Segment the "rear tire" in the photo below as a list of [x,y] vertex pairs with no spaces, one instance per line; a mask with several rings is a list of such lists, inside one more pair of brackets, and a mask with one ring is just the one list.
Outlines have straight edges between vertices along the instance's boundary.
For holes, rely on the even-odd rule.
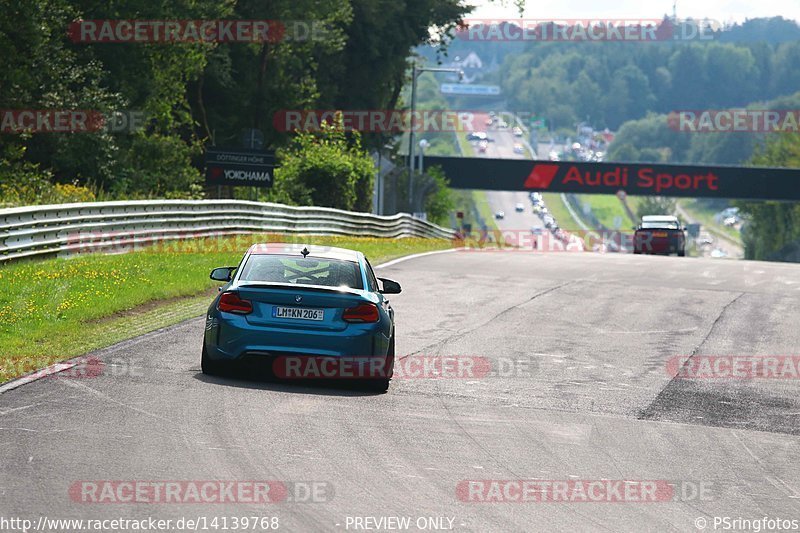
[[206,348],[205,341],[203,343],[201,358],[201,370],[203,374],[210,375],[220,375],[223,370],[223,366],[220,362],[212,360],[209,356]]
[[685,250],[682,250],[677,253],[678,257],[685,257]]
[[365,382],[363,388],[368,391],[373,392],[379,393],[383,393],[387,392],[390,384],[390,378],[383,378],[381,379],[373,379]]
[[385,368],[387,374],[387,378],[371,379],[364,383],[364,388],[369,391],[380,393],[384,393],[388,391],[394,366],[395,358],[395,339],[393,334],[390,340],[389,347],[387,351]]

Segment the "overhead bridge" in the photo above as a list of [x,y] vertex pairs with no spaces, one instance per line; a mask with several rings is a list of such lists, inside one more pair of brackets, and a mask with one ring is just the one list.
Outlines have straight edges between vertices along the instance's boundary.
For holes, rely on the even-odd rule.
[[442,168],[453,188],[513,191],[520,190],[591,194],[615,194],[622,190],[631,195],[689,197],[709,197],[738,199],[800,201],[800,169],[760,167],[714,166],[598,162],[558,162],[530,160],[425,156],[425,167],[436,165]]

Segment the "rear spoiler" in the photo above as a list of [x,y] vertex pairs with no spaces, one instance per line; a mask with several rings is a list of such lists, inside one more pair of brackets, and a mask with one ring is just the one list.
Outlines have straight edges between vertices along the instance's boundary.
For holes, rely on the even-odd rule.
[[250,281],[246,282],[237,283],[235,288],[259,288],[285,290],[298,290],[322,292],[333,293],[340,293],[357,295],[361,296],[364,290],[345,287],[330,287],[317,285],[284,283],[274,282],[261,282]]

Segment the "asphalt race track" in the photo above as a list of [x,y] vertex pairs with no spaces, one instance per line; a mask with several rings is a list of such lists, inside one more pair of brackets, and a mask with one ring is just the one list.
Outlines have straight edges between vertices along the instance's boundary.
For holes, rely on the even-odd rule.
[[[405,291],[393,299],[398,319],[397,353],[410,358],[458,356],[488,358],[497,374],[435,379],[428,377],[396,379],[387,394],[377,395],[346,387],[310,386],[231,378],[207,378],[199,372],[202,317],[121,344],[95,354],[106,363],[97,377],[48,377],[0,395],[0,506],[4,517],[101,518],[277,516],[283,531],[354,531],[376,525],[355,518],[410,517],[412,531],[418,518],[441,517],[440,531],[696,531],[697,518],[726,517],[800,519],[800,407],[798,379],[672,379],[667,362],[674,356],[797,354],[800,269],[791,265],[583,253],[453,252],[412,259],[381,270],[381,275],[399,280]],[[86,481],[280,480],[287,484],[294,500],[271,504],[225,503],[92,503],[76,492],[74,485]],[[658,480],[677,488],[665,501],[478,502],[458,489],[467,480]],[[308,503],[308,486],[319,489]]]

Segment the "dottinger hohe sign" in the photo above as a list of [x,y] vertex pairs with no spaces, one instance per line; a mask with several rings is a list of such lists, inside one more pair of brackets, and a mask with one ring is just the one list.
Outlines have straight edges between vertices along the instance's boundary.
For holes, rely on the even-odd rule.
[[426,156],[426,167],[440,165],[454,188],[516,191],[527,190],[589,194],[615,194],[621,190],[629,194],[646,196],[709,197],[745,199],[800,200],[800,169],[756,167],[676,165],[659,164],[560,162],[527,160]]
[[205,175],[207,185],[228,185],[251,186],[267,188],[271,187],[273,183],[275,163],[275,157],[274,152],[268,152],[243,149],[228,149],[208,148],[206,152],[205,164],[206,170]]

